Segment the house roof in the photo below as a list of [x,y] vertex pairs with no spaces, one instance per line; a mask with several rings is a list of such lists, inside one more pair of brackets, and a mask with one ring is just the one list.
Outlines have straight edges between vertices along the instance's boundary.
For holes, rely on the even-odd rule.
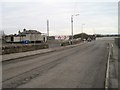
[[40,34],[42,33],[36,30],[26,30],[20,33],[21,34],[23,35],[28,34]]
[[14,37],[12,36],[16,37],[23,36],[27,36],[22,34],[20,35],[7,35],[4,37]]

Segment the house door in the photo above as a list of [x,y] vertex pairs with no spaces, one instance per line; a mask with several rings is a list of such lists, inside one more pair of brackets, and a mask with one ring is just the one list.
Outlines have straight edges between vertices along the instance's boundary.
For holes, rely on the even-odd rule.
[[13,36],[12,38],[11,36],[11,42],[15,41],[14,40]]
[[44,43],[45,41],[45,36],[43,39]]

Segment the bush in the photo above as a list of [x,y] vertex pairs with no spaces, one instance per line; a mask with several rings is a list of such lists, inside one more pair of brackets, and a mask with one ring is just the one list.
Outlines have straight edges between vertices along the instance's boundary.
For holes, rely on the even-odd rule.
[[68,41],[64,41],[66,42],[62,42],[61,45],[61,46],[65,46],[70,45],[70,42]]

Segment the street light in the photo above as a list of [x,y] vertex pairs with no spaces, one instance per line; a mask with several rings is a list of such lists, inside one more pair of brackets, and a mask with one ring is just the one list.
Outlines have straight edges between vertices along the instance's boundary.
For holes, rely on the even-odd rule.
[[47,20],[47,40],[49,40],[49,20]]
[[83,40],[83,26],[86,24],[82,24],[81,28],[82,32],[82,35],[81,39]]
[[73,16],[78,16],[80,14],[74,14],[76,15],[71,15],[71,28],[72,40],[73,42]]

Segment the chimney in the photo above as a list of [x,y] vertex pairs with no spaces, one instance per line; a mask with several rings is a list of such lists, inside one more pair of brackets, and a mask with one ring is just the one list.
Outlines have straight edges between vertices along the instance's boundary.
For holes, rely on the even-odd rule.
[[24,28],[23,31],[24,32],[27,30]]

